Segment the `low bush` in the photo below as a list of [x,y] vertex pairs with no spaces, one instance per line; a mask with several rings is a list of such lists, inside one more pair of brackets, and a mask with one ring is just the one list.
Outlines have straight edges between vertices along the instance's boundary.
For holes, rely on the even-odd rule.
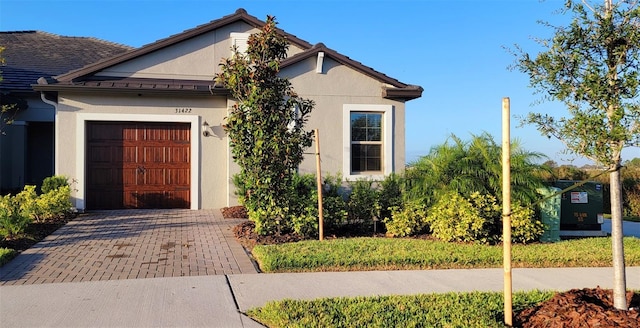
[[520,206],[522,205],[516,203],[512,205],[511,212],[512,212],[511,219],[512,232],[511,236],[512,242],[519,243],[528,243],[538,241],[544,232],[545,230],[545,225],[535,217],[536,213],[531,208]]
[[393,237],[404,237],[414,235],[423,232],[428,226],[426,221],[427,213],[427,207],[422,201],[408,201],[404,206],[400,207],[396,206],[391,208],[391,216],[383,218],[386,227],[387,235]]
[[382,219],[391,217],[393,209],[402,206],[403,200],[403,196],[402,194],[404,181],[401,176],[394,174],[389,174],[380,184],[381,188],[378,192],[378,199],[380,210],[379,219]]
[[43,183],[41,189],[42,193],[45,194],[58,189],[62,187],[70,187],[67,177],[63,176],[55,175],[57,176],[48,177],[43,180]]
[[373,181],[367,180],[358,180],[350,183],[351,192],[348,197],[347,203],[348,219],[351,224],[361,225],[365,229],[373,225],[373,218],[378,216],[380,208],[378,201],[378,194],[373,185]]
[[475,241],[486,242],[494,240],[497,236],[493,235],[495,223],[495,214],[500,212],[500,208],[493,196],[489,195],[481,195],[478,193],[472,193],[470,200],[465,198],[456,192],[451,192],[442,196],[430,209],[426,221],[429,225],[432,232],[435,237],[444,241],[455,241],[468,242]]
[[25,229],[32,221],[41,222],[51,219],[64,217],[71,213],[72,205],[70,198],[70,186],[66,182],[66,178],[60,177],[53,177],[45,179],[42,189],[44,193],[40,195],[37,194],[35,185],[26,185],[23,190],[14,196],[10,195],[3,196],[0,202],[0,234],[4,237],[9,237],[18,235],[24,232]]
[[4,238],[17,236],[23,232],[32,221],[32,217],[20,207],[20,203],[17,202],[16,198],[9,195],[5,195],[0,200],[0,237]]

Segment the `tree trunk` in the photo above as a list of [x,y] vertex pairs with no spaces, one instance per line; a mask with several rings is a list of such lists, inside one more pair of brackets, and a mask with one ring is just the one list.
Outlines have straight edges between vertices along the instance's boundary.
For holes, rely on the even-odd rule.
[[626,278],[623,239],[623,233],[622,224],[623,220],[622,213],[622,191],[620,169],[619,162],[614,172],[610,172],[610,192],[611,208],[612,240],[612,249],[614,277],[613,293],[614,301],[614,308],[622,310],[628,310],[626,299]]

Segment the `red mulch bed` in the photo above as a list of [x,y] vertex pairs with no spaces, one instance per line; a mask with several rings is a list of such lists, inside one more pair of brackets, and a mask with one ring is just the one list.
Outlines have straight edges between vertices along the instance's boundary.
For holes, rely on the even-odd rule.
[[[599,288],[593,289],[575,289],[565,292],[556,294],[553,298],[536,306],[524,310],[516,314],[513,321],[515,327],[530,328],[538,327],[553,328],[584,327],[617,327],[640,328],[640,293],[635,294],[631,291],[627,293],[627,301],[630,311],[621,311],[613,308],[613,302],[612,291]],[[254,232],[255,224],[249,220],[236,226],[233,230],[236,237],[244,247],[250,250],[256,245],[275,244],[300,241],[304,238],[295,234],[287,234],[268,236],[261,236]],[[241,206],[235,206],[222,209],[224,218],[247,218],[247,213],[245,208]],[[333,235],[328,238],[338,238]],[[349,236],[348,231],[345,236]]]
[[225,219],[231,219],[242,218],[247,219],[248,217],[247,211],[245,207],[243,206],[234,206],[230,207],[226,207],[222,208],[222,214]]
[[553,298],[534,307],[526,309],[517,314],[514,320],[514,326],[527,328],[540,327],[621,327],[636,328],[640,327],[640,293],[627,292],[627,301],[630,311],[621,311],[614,308],[612,291],[599,288],[592,289],[575,289],[556,294]]

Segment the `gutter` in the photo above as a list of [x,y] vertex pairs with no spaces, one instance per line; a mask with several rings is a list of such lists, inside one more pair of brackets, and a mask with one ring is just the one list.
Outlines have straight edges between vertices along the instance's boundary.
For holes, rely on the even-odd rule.
[[[58,153],[58,149],[57,145],[59,138],[59,127],[57,123],[58,119],[58,102],[57,95],[55,95],[55,99],[51,100],[47,98],[47,94],[51,94],[53,93],[48,93],[44,91],[40,91],[40,96],[41,100],[46,104],[53,106],[54,110],[54,164],[53,171],[56,176],[60,173],[56,170],[60,167],[59,164],[59,159],[60,157]],[[38,84],[48,84],[46,78],[42,77],[38,79]]]

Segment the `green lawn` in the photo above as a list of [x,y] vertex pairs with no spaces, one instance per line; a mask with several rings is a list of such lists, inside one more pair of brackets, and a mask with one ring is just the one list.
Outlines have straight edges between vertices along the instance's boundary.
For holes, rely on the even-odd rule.
[[[306,241],[276,245],[263,245],[254,247],[252,252],[262,271],[267,272],[351,271],[378,270],[430,269],[479,268],[499,267],[502,265],[502,245],[468,244],[452,243],[430,240],[403,238],[349,238],[320,241]],[[512,250],[513,260],[513,267],[602,267],[611,265],[611,238],[585,238],[546,244],[514,245]],[[640,239],[629,237],[624,239],[626,266],[640,266]]]
[[[309,301],[301,300],[286,300],[269,302],[263,307],[249,310],[247,315],[271,328],[278,327],[462,327],[466,328],[477,327],[503,327],[504,309],[502,293],[490,292],[473,292],[466,293],[424,294],[420,295],[342,298],[328,298]],[[555,294],[551,292],[531,291],[514,293],[513,305],[514,313],[551,298]]]

